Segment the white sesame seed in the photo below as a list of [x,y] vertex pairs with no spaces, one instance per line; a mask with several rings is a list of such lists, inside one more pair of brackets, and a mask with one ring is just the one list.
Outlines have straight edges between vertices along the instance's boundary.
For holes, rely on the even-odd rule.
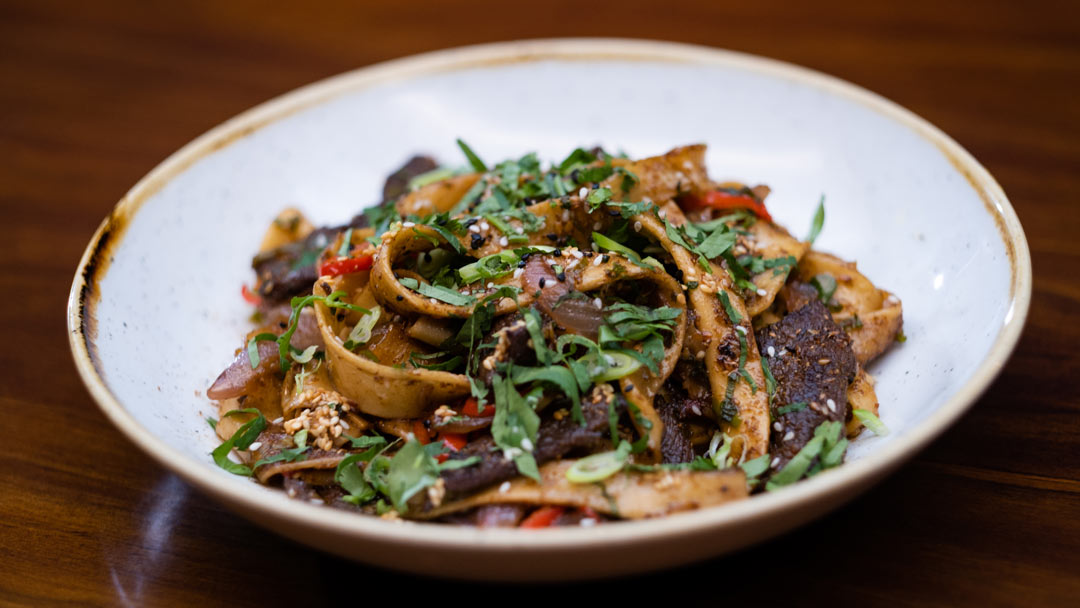
[[479,233],[481,231],[479,225],[475,224],[472,225],[467,229],[471,232],[475,233]]
[[584,257],[584,255],[580,250],[574,249],[570,251],[571,256],[572,255],[579,260]]
[[534,447],[532,441],[527,438],[523,438],[520,444],[522,449],[528,452],[532,452]]
[[415,223],[410,221],[405,221],[407,222],[403,222],[402,227],[405,228],[410,228],[415,226]]
[[258,441],[254,442],[249,445],[249,451],[253,452],[257,450],[262,447],[262,443]]
[[513,277],[516,278],[520,278],[524,270],[523,268],[518,268],[514,270]]
[[596,525],[597,520],[590,518],[584,518],[580,520],[579,525],[582,527],[591,527]]
[[661,220],[666,219],[666,212],[665,210],[661,210],[657,213]]
[[569,270],[575,268],[580,262],[581,261],[577,259],[573,259],[565,268],[565,270]]
[[602,262],[602,256],[596,256],[593,262],[594,267],[595,266],[599,266]]
[[603,305],[602,301],[600,297],[596,297],[595,299],[594,297],[593,303],[596,308],[601,309]]
[[283,417],[279,417],[271,421],[275,424],[280,424],[284,421]]
[[518,234],[522,234],[524,233],[524,229],[521,227],[517,227],[514,231]]
[[434,304],[438,304],[438,300],[437,300],[434,298],[429,298],[430,303]]
[[639,232],[642,228],[642,223],[639,221],[635,221],[633,225],[633,228],[635,232]]
[[703,360],[706,354],[704,350],[700,350],[695,354],[697,360]]
[[756,290],[757,295],[760,296],[766,296],[767,294],[766,290],[760,288]]
[[747,331],[744,326],[738,325],[735,328],[736,331],[744,335],[746,335]]
[[770,466],[774,468],[777,467],[780,461],[780,457],[775,457],[772,461]]
[[767,349],[767,352],[769,357],[773,357],[776,355],[776,351],[774,347],[770,345]]
[[486,286],[489,290],[490,289],[494,287],[494,283],[492,282],[488,282]]
[[783,441],[791,441],[795,436],[794,432],[789,430],[783,437]]
[[593,226],[593,230],[595,231],[599,231],[600,230],[602,226],[600,222],[595,222]]
[[570,219],[570,214],[568,210],[564,210],[562,213],[562,221],[567,223]]
[[511,487],[511,485],[509,481],[504,481],[499,487],[499,492],[501,493],[505,493],[509,491]]
[[830,411],[835,412],[836,410],[836,404],[834,400],[832,399],[827,399],[826,404],[830,410]]
[[691,409],[694,413],[696,415],[701,416],[702,412],[699,406],[695,404],[691,405]]
[[341,427],[345,430],[349,430],[350,429],[350,425],[344,420],[340,420],[339,423]]
[[580,198],[584,198],[586,197],[588,193],[588,189],[586,187],[582,187],[579,191],[579,194],[578,192]]
[[505,236],[504,236],[499,239],[499,245],[503,247],[504,247],[508,246],[509,242],[507,237]]
[[778,433],[779,432],[783,430],[783,426],[781,422],[780,421],[776,421],[773,425],[774,431],[775,429]]
[[481,230],[486,231],[490,229],[490,224],[485,220],[479,223]]

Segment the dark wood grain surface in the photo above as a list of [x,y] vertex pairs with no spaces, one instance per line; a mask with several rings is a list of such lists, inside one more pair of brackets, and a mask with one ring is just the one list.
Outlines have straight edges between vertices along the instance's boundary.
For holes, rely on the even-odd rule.
[[166,6],[141,2],[28,2],[0,2],[0,320],[4,345],[0,350],[0,439],[7,462],[0,470],[0,605],[299,605],[369,603],[381,591],[418,601],[471,601],[482,594],[500,603],[519,602],[535,590],[466,586],[361,567],[286,541],[235,516],[148,460],[107,423],[75,374],[64,331],[64,302],[77,261],[99,221],[131,185],[168,154],[209,128],[254,104],[314,80],[382,60],[450,46],[516,38],[596,35],[680,40],[760,54],[832,73],[891,98],[943,128],[985,164],[1009,194],[1031,242],[1036,289],[1027,328],[1011,361],[971,412],[913,462],[852,504],[792,534],[731,556],[668,572],[545,591],[569,598],[608,598],[580,592],[695,592],[712,605],[894,604],[919,605],[1080,605],[1080,179],[1080,13],[1075,2],[714,2],[524,3],[405,1],[373,6],[362,3],[175,2]]

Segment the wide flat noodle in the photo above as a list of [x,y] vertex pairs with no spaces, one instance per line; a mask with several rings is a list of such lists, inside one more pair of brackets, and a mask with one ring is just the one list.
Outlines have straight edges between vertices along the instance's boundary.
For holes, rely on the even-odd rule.
[[739,469],[708,471],[677,470],[648,472],[621,472],[597,483],[575,484],[566,479],[566,474],[576,461],[564,460],[540,466],[541,484],[521,476],[502,488],[494,488],[426,510],[418,509],[409,515],[421,519],[432,519],[484,505],[499,504],[553,505],[593,509],[600,513],[627,519],[638,519],[662,516],[676,512],[718,505],[748,496],[745,474]]
[[895,340],[902,327],[902,306],[900,300],[889,292],[879,289],[866,277],[858,271],[855,262],[847,262],[833,255],[817,251],[809,251],[800,262],[798,269],[798,280],[809,283],[817,275],[830,274],[836,281],[837,288],[831,300],[840,307],[831,311],[834,320],[847,330],[858,362],[863,366],[884,352]]

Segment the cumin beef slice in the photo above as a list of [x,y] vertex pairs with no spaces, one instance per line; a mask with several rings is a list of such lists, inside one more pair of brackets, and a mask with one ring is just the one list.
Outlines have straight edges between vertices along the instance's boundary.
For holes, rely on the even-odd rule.
[[696,456],[692,440],[691,420],[705,420],[705,414],[711,411],[710,399],[692,398],[683,387],[678,375],[681,370],[677,368],[676,373],[671,376],[656,396],[654,405],[664,425],[661,443],[661,452],[663,463],[690,463]]
[[[275,249],[257,254],[251,262],[257,276],[256,292],[270,305],[287,302],[294,296],[310,294],[312,286],[318,275],[314,262],[319,253],[341,232],[350,228],[368,227],[368,216],[361,212],[345,225],[316,229],[304,239]],[[392,205],[398,197],[407,192],[408,182],[414,177],[437,168],[437,163],[430,157],[418,156],[412,158],[401,168],[387,178],[383,188],[383,200],[380,205]]]
[[496,345],[492,353],[486,357],[481,363],[478,375],[479,380],[485,385],[491,387],[497,366],[502,363],[512,363],[518,366],[530,366],[536,364],[535,350],[530,344],[531,338],[520,312],[515,314],[499,317],[481,343],[489,343],[494,341]]
[[847,388],[856,375],[856,362],[849,337],[832,319],[827,309],[819,300],[813,298],[778,322],[763,328],[756,333],[758,346],[777,382],[774,405],[776,409],[802,402],[806,407],[775,416],[773,420],[781,426],[771,430],[770,453],[779,460],[775,469],[781,468],[813,437],[815,429],[824,421],[845,421]]
[[[607,403],[598,390],[582,400],[582,410],[587,424],[583,427],[569,415],[559,420],[548,418],[543,420],[538,430],[533,455],[539,465],[562,457],[575,450],[594,450],[610,444],[608,433],[609,428]],[[448,500],[462,496],[491,485],[517,477],[519,473],[514,462],[505,459],[502,451],[496,447],[491,436],[484,436],[469,443],[463,448],[448,457],[453,460],[480,456],[480,462],[471,466],[445,471],[440,475],[444,481]],[[626,403],[622,395],[614,395],[616,409],[625,409]]]

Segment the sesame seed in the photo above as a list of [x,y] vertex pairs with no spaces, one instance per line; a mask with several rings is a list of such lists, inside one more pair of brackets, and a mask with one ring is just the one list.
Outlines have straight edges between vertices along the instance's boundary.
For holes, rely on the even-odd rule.
[[345,430],[349,430],[350,429],[350,425],[344,420],[340,420],[339,423],[341,427]]
[[661,220],[666,219],[666,212],[665,210],[661,210],[657,213]]
[[499,245],[503,247],[504,247],[508,246],[509,242],[507,237],[505,236],[504,236],[499,239]]
[[249,451],[253,452],[257,450],[262,447],[262,443],[258,441],[254,442],[249,445]]
[[835,412],[836,410],[836,404],[834,400],[832,399],[827,399],[826,404],[830,410],[830,411]]
[[603,305],[600,297],[596,297],[595,299],[594,297],[593,303],[596,308],[601,309]]
[[524,229],[521,227],[517,227],[514,231],[518,234],[522,234],[524,233]]
[[481,231],[479,226],[476,224],[472,224],[474,225],[469,226],[468,230],[473,233],[478,233]]
[[691,410],[693,411],[695,415],[701,416],[702,414],[700,407],[695,404],[691,406]]
[[599,231],[600,230],[602,226],[600,222],[595,222],[593,226],[593,230],[595,231]]
[[486,231],[490,229],[490,224],[485,220],[480,222],[480,224],[481,230]]
[[699,350],[695,355],[698,360],[703,360],[706,354],[704,350]]
[[595,266],[599,266],[602,262],[602,257],[600,256],[596,256],[593,262],[594,267]]
[[586,197],[588,193],[588,189],[586,187],[582,187],[579,191],[579,194],[578,192],[580,198],[584,198]]
[[415,223],[410,221],[405,221],[407,222],[403,222],[402,227],[405,228],[410,228],[415,226]]
[[283,417],[278,417],[271,422],[274,424],[280,424],[284,421]]
[[574,249],[570,251],[571,255],[580,260],[584,257],[584,255],[580,250]]
[[509,491],[511,486],[510,482],[508,481],[504,481],[499,487],[499,492],[501,493],[505,493]]
[[514,279],[519,278],[522,274],[524,269],[522,268],[516,268],[513,274]]
[[775,347],[770,345],[767,349],[768,356],[773,358],[776,354]]
[[488,282],[486,286],[489,290],[490,289],[494,287],[494,283],[492,282]]
[[760,288],[756,290],[757,295],[760,296],[766,296],[767,294],[766,290]]
[[772,469],[773,468],[777,467],[780,461],[780,457],[776,457],[772,460],[771,465]]
[[562,213],[562,221],[564,222],[568,222],[570,218],[570,214],[569,211],[565,210]]
[[776,421],[773,425],[774,431],[775,429],[778,433],[779,432],[783,430],[783,426],[781,422],[780,421]]
[[532,452],[534,447],[532,442],[527,437],[522,439],[520,444],[522,449],[528,452]]
[[783,441],[791,441],[795,436],[794,432],[789,430],[785,435],[783,438]]
[[429,298],[430,303],[434,304],[438,304],[438,300],[437,300],[434,298]]
[[744,335],[746,335],[747,331],[743,326],[739,325],[738,324],[735,328],[736,331]]
[[635,221],[633,225],[633,228],[635,232],[639,232],[642,228],[642,223],[639,221]]

